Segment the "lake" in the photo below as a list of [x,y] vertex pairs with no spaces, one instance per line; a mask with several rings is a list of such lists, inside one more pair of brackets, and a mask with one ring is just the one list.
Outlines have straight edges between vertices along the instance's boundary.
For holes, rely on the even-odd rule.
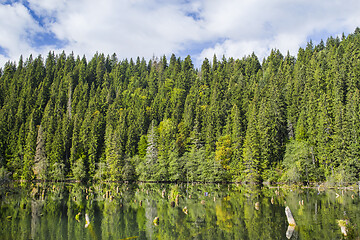
[[[318,188],[306,189],[283,187],[255,187],[232,184],[154,184],[147,183],[135,184],[110,183],[85,186],[79,183],[36,183],[28,184],[12,183],[12,186],[1,186],[0,239],[192,239],[330,239],[342,239],[342,235],[338,220],[344,220],[349,227],[348,234],[360,233],[360,209],[358,188],[350,189],[339,188],[331,189]],[[295,229],[290,228],[284,211],[287,205],[290,209],[296,223]]]

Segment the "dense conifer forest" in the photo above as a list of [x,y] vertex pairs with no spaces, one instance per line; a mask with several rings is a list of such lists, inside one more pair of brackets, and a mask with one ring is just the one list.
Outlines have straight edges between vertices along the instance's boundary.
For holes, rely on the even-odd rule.
[[69,179],[86,181],[92,180],[127,181],[135,180],[158,181],[190,181],[293,182],[301,183],[324,181],[345,183],[359,180],[360,130],[360,28],[352,34],[336,38],[331,37],[315,46],[310,41],[305,48],[300,48],[296,57],[274,50],[262,61],[254,54],[239,59],[214,57],[211,61],[206,58],[199,69],[195,68],[189,55],[183,60],[173,55],[167,60],[165,56],[148,61],[139,58],[119,60],[116,55],[108,56],[97,52],[89,61],[84,57],[50,52],[47,56],[20,58],[17,63],[7,62],[0,73],[0,161],[1,177],[17,180],[60,180]]

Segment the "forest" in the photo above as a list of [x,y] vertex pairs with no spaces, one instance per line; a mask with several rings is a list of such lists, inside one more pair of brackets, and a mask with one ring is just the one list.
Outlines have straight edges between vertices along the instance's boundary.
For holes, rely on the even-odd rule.
[[276,182],[305,183],[324,181],[342,183],[358,181],[360,168],[360,28],[353,33],[339,37],[330,37],[316,45],[309,41],[305,48],[299,48],[297,56],[284,55],[278,50],[272,50],[269,56],[260,61],[254,53],[239,59],[214,56],[212,60],[204,59],[200,68],[195,68],[189,55],[184,60],[172,54],[169,60],[164,56],[147,61],[143,58],[119,60],[116,54],[109,56],[97,52],[90,60],[71,54],[49,52],[46,58],[39,56],[20,57],[18,62],[7,62],[0,72],[0,178],[17,180],[138,181],[201,182],[223,182],[228,181],[248,183]]

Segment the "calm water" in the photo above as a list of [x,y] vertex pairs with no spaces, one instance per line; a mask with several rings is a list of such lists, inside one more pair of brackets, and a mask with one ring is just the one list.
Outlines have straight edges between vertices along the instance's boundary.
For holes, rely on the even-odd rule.
[[[128,185],[117,183],[86,186],[79,184],[69,184],[39,183],[29,186],[23,186],[1,187],[0,226],[0,239],[285,239],[292,233],[288,232],[288,224],[284,208],[289,205],[297,225],[290,239],[341,239],[342,235],[337,220],[347,219],[355,233],[360,231],[360,214],[359,193],[356,189],[352,191],[344,191],[340,189],[321,191],[314,189],[302,189],[294,190],[282,188],[278,189],[265,187],[261,189],[233,185],[203,184],[192,185],[180,184],[150,184]],[[154,223],[156,216],[160,221]]]

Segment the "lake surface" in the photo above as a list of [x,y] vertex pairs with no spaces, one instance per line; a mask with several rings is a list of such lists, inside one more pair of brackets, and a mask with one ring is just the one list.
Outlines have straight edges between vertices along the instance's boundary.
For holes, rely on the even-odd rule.
[[[86,186],[78,183],[36,183],[26,186],[15,183],[10,187],[1,186],[0,229],[0,239],[289,239],[339,239],[343,237],[337,220],[347,220],[352,232],[358,233],[360,229],[360,209],[358,188],[352,190],[332,189],[306,189],[272,188],[266,187],[260,188],[237,185],[207,184],[132,184],[109,183]],[[294,231],[288,230],[288,222],[285,213],[286,205],[290,208],[297,224]]]

